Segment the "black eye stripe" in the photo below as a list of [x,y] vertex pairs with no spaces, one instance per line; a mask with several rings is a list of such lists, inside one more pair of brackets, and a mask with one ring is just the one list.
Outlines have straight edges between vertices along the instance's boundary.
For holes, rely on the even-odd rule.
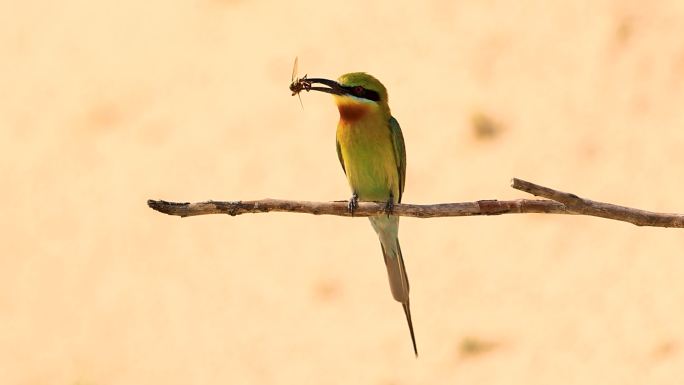
[[358,92],[357,86],[343,86],[342,88],[346,90],[349,94],[366,99],[373,101],[379,101],[381,96],[375,91],[359,87],[362,92]]

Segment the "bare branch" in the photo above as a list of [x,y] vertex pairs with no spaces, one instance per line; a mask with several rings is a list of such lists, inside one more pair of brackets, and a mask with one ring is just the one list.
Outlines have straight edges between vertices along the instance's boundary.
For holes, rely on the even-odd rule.
[[582,215],[586,215],[627,222],[640,226],[667,227],[681,228],[684,227],[684,214],[657,213],[643,210],[580,198],[577,195],[556,190],[519,179],[514,178],[510,184],[513,188],[538,196],[554,200],[565,205],[569,211]]
[[[521,199],[504,201],[494,200],[482,200],[470,202],[422,205],[410,204],[395,204],[392,215],[422,218],[493,215],[520,213],[529,213],[587,215],[628,222],[640,226],[671,227],[684,228],[684,215],[656,213],[580,198],[573,194],[563,192],[514,178],[511,184],[513,188],[552,200],[537,200]],[[292,212],[322,215],[351,216],[347,209],[347,201],[321,202],[264,199],[249,201],[212,201],[192,203],[179,203],[160,200],[148,200],[148,207],[160,212],[181,217],[212,214],[227,214],[233,216],[250,213],[283,212]],[[359,202],[358,208],[354,212],[354,216],[363,217],[387,214],[384,202]]]
[[[292,212],[322,215],[351,216],[347,209],[347,201],[323,202],[295,201],[287,200],[264,199],[251,201],[212,201],[193,203],[179,203],[160,200],[148,200],[148,206],[157,211],[164,213],[183,217],[210,214],[227,214],[232,216],[250,213],[283,212]],[[470,202],[423,205],[411,204],[394,204],[393,215],[422,218],[485,215],[495,215],[513,213],[544,213],[571,214],[566,210],[564,205],[550,200],[532,200],[521,199],[509,201],[485,200]],[[385,203],[369,202],[359,202],[358,207],[354,212],[354,216],[363,217],[386,214]]]

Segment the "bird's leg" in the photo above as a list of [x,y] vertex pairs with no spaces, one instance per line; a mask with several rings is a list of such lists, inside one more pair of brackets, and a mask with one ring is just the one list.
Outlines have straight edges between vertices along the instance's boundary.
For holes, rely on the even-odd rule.
[[392,192],[390,192],[388,201],[386,202],[385,209],[384,209],[388,217],[393,213],[394,207],[394,203],[393,196]]
[[348,211],[351,215],[353,217],[355,208],[358,208],[358,197],[357,193],[353,193],[352,197],[349,199],[347,207]]

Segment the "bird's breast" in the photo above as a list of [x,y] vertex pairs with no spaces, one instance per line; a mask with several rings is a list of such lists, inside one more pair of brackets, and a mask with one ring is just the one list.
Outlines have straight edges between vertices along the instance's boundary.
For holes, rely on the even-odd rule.
[[347,178],[352,189],[361,200],[386,201],[391,193],[397,199],[399,195],[398,172],[389,128],[386,121],[374,118],[371,114],[352,123],[341,118],[337,130],[337,140],[339,144]]

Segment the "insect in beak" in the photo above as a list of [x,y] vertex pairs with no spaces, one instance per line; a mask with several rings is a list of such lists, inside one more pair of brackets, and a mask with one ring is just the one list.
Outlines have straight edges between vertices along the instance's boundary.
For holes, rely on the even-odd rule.
[[300,93],[304,90],[308,92],[311,88],[311,82],[307,78],[306,74],[301,78],[298,77],[298,57],[295,57],[294,63],[292,72],[291,81],[289,88],[292,93],[292,96],[297,95],[299,98],[300,104],[303,110],[303,105]]

